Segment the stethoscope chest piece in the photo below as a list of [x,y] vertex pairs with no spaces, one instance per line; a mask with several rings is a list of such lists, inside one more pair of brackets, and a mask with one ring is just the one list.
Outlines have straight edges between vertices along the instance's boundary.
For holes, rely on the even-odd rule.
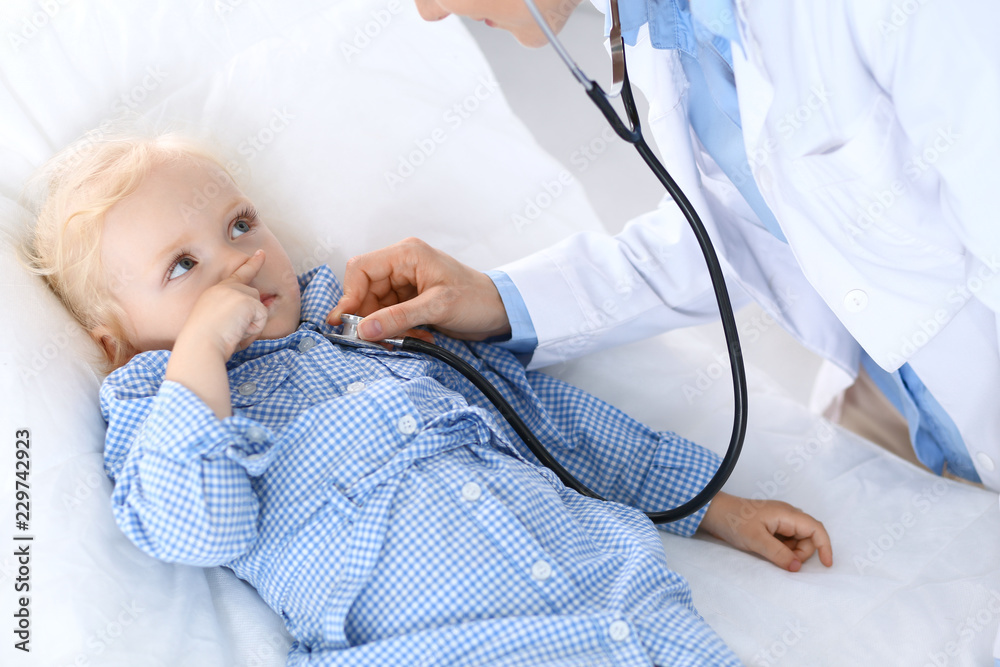
[[351,346],[383,349],[381,345],[368,341],[359,338],[357,328],[363,317],[350,314],[342,314],[341,319],[343,327],[341,334],[322,334],[328,339],[336,343]]

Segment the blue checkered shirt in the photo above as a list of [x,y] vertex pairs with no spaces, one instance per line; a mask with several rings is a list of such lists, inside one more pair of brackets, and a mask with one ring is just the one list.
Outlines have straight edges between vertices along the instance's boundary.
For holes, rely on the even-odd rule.
[[[342,291],[332,271],[323,265],[299,277],[303,320],[295,333],[280,339],[256,341],[227,362],[233,415],[221,420],[190,389],[164,378],[169,351],[143,352],[105,379],[100,396],[107,429],[105,466],[115,485],[111,503],[118,525],[139,548],[158,559],[201,566],[225,565],[250,584],[282,618],[294,639],[288,665],[738,665],[736,658],[694,610],[687,581],[667,567],[662,544],[647,517],[627,505],[581,497],[539,464],[491,405],[459,374],[435,359],[403,352],[335,346],[320,334],[337,331],[324,320]],[[511,354],[489,345],[437,338],[437,342],[475,365],[497,386],[549,450],[587,485],[620,502],[661,509],[675,506],[698,491],[718,466],[716,455],[672,433],[657,433],[590,395],[543,374],[527,372]],[[701,512],[665,529],[689,536],[703,517]]]

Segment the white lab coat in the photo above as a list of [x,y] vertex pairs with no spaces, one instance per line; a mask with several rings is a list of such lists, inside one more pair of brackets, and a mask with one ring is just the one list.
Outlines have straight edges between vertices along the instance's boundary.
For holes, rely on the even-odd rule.
[[[996,324],[1000,303],[1000,221],[996,209],[1000,147],[1000,3],[990,0],[935,3],[924,0],[851,0],[837,1],[737,0],[735,17],[743,47],[732,47],[745,147],[753,176],[789,242],[784,245],[761,226],[734,186],[702,148],[686,120],[686,80],[676,52],[652,49],[645,26],[635,47],[626,47],[631,78],[651,102],[647,136],[652,133],[668,168],[702,216],[724,265],[735,307],[751,296],[805,345],[851,376],[856,375],[862,346],[883,369],[894,370],[908,361],[958,426],[984,485],[1000,490],[1000,356]],[[666,330],[715,318],[718,314],[701,255],[681,213],[668,200],[657,210],[634,220],[616,238],[588,232],[504,267],[525,301],[540,341],[531,366],[541,366]]]

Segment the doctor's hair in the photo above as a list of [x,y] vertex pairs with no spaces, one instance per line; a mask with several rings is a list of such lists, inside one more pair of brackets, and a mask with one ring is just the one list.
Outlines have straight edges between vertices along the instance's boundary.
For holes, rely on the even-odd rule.
[[198,141],[180,132],[152,132],[114,126],[109,130],[103,126],[87,133],[56,154],[33,174],[22,191],[21,202],[33,222],[18,247],[18,260],[30,273],[40,276],[100,348],[98,354],[89,361],[106,374],[123,365],[139,352],[130,342],[130,325],[124,312],[114,299],[115,288],[133,277],[116,275],[103,264],[101,256],[102,236],[106,212],[137,190],[154,166],[198,158],[214,162],[233,180],[232,174],[218,157],[222,152],[207,148],[208,141]]

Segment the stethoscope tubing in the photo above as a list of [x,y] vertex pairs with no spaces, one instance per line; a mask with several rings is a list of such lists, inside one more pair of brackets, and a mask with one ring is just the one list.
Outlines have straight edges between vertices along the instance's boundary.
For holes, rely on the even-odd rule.
[[[691,515],[710,501],[719,492],[731,475],[739,458],[746,433],[748,403],[744,363],[735,319],[720,262],[709,235],[693,205],[644,140],[628,76],[617,5],[617,0],[610,0],[612,19],[611,46],[613,65],[613,95],[620,90],[631,127],[626,126],[610,103],[609,97],[596,82],[586,77],[551,30],[532,0],[523,0],[533,17],[560,57],[584,87],[588,95],[622,139],[633,144],[644,161],[664,187],[682,212],[696,237],[710,275],[723,326],[732,373],[734,393],[734,421],[729,445],[717,471],[703,489],[688,501],[673,509],[646,513],[654,523],[664,523],[676,521]],[[599,497],[565,472],[570,481],[559,474],[564,483],[580,492],[592,497]]]

